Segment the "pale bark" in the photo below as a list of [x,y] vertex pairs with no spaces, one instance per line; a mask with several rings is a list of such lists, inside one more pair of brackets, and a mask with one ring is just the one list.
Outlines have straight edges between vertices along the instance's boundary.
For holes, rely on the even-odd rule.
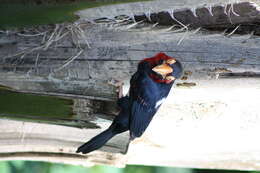
[[[159,165],[189,167],[235,169],[260,169],[258,164],[260,157],[258,134],[260,121],[259,117],[260,77],[260,44],[258,36],[244,35],[233,35],[226,37],[220,32],[195,32],[173,33],[160,29],[149,28],[145,30],[140,29],[130,30],[120,27],[116,29],[101,25],[86,23],[84,30],[87,41],[81,39],[80,44],[85,50],[62,69],[58,69],[68,62],[68,58],[75,56],[79,51],[68,37],[62,38],[56,47],[51,46],[47,50],[41,50],[21,56],[10,56],[25,48],[32,49],[40,45],[42,37],[24,37],[13,34],[1,34],[0,49],[1,62],[0,67],[0,84],[25,92],[35,92],[40,94],[59,95],[72,98],[88,99],[94,102],[103,102],[105,106],[112,104],[116,99],[116,88],[107,84],[113,79],[124,81],[124,92],[126,93],[129,86],[129,79],[136,70],[138,62],[145,57],[150,57],[161,51],[179,59],[184,64],[184,77],[177,81],[165,104],[161,108],[142,138],[135,141],[131,144],[127,155],[113,154],[126,151],[128,142],[128,132],[112,140],[100,151],[94,152],[87,156],[73,155],[76,147],[97,134],[109,125],[110,121],[106,121],[105,126],[102,126],[102,119],[86,119],[102,127],[101,129],[88,129],[82,130],[60,126],[31,124],[26,123],[18,125],[12,124],[17,122],[1,120],[1,136],[0,151],[5,154],[0,156],[4,159],[10,159],[8,153],[22,152],[26,154],[14,154],[13,158],[32,157],[32,152],[63,153],[65,158],[56,159],[70,158],[76,162],[81,164],[85,158],[88,164],[97,163],[103,163],[115,165],[135,164]],[[173,7],[193,7],[197,4],[211,3],[207,1],[167,1],[158,5],[163,1],[158,0],[153,2],[111,6],[92,9],[79,12],[83,20],[87,15],[90,19],[108,16],[116,16],[130,11],[138,13],[143,8],[154,7],[158,11],[172,3]],[[109,111],[113,106],[107,106],[106,111],[98,118],[111,119]],[[37,132],[30,129],[27,136],[22,129],[39,128]],[[50,157],[45,154],[38,158],[46,159]],[[98,115],[91,115],[85,114],[85,117]],[[113,9],[109,14],[106,10]],[[23,141],[20,136],[25,134]],[[89,49],[87,43],[91,44]]]

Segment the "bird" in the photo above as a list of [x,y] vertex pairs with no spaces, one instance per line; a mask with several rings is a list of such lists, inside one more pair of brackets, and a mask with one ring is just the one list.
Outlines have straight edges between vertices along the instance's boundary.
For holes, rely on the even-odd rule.
[[130,131],[130,140],[134,140],[136,138],[141,137],[144,132],[150,123],[152,119],[168,95],[175,80],[181,77],[183,70],[182,64],[175,58],[169,56],[162,52],[161,52],[150,58],[146,58],[139,62],[137,70],[132,76],[130,80],[130,87],[128,95],[125,96],[118,99],[117,103],[120,110],[119,114],[115,117],[111,125],[104,131],[91,139],[86,143],[82,145],[78,148],[76,152],[85,154],[91,152],[100,148],[109,140],[116,135],[123,132]]

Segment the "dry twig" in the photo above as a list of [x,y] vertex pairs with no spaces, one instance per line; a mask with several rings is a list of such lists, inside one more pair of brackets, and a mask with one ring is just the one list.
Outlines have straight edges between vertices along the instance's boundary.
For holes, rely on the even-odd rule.
[[[21,37],[37,37],[41,36],[42,37],[41,42],[39,45],[32,48],[27,48],[15,53],[11,55],[8,55],[2,58],[8,58],[20,56],[20,59],[23,59],[26,55],[31,54],[35,52],[37,52],[36,56],[35,67],[37,69],[38,65],[40,53],[39,51],[46,51],[50,48],[54,46],[55,48],[64,38],[69,39],[71,39],[73,44],[79,50],[76,55],[69,58],[67,60],[63,65],[56,70],[53,70],[56,72],[64,68],[74,61],[77,57],[81,55],[84,49],[83,49],[81,45],[81,43],[82,39],[89,49],[90,45],[85,34],[85,32],[82,27],[86,25],[79,23],[73,23],[71,24],[56,24],[54,28],[50,25],[49,25],[46,30],[46,27],[32,28],[25,28],[22,30],[16,31],[12,33],[15,34]],[[0,32],[5,34],[9,34],[12,32],[6,31],[0,31]]]

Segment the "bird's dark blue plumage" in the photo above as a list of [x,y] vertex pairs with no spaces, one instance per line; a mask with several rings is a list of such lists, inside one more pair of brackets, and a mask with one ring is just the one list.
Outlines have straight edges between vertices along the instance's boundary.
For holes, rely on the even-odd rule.
[[[129,130],[131,140],[142,135],[148,126],[156,112],[157,112],[159,108],[168,95],[173,84],[175,79],[179,78],[182,73],[182,67],[179,61],[162,53],[160,53],[155,56],[151,58],[147,58],[140,62],[138,66],[137,72],[133,75],[130,81],[130,87],[129,96],[122,97],[118,100],[118,104],[121,109],[119,115],[115,117],[110,127],[106,130],[78,148],[77,152],[87,153],[97,149],[101,147],[110,139],[114,136],[125,131]],[[156,67],[161,64],[165,65],[172,70],[169,73],[161,74],[152,70]],[[168,61],[173,59],[173,62]],[[171,76],[172,78],[168,77]]]
[[[139,65],[136,73],[132,77],[130,83],[130,99],[131,104],[130,125],[130,133],[131,139],[138,137],[140,137],[148,126],[153,117],[161,105],[168,95],[174,82],[168,83],[162,79],[161,80],[159,75],[158,78],[154,79],[149,76],[152,75],[156,75],[152,70],[152,68],[161,63],[163,63],[161,58],[158,62],[154,64],[154,61],[150,62],[150,59],[142,61]],[[182,68],[181,64],[177,61],[174,66],[175,66],[173,73],[175,74],[175,78],[179,78],[182,72]],[[154,58],[162,57],[169,57],[161,52]]]
[[117,103],[121,110],[120,111],[120,112],[115,118],[109,128],[98,135],[94,137],[89,141],[78,148],[76,152],[78,152],[76,153],[82,152],[83,154],[88,153],[95,150],[100,148],[101,147],[110,139],[114,136],[120,133],[122,133],[128,130],[129,130],[129,122],[130,112],[129,110],[130,106],[129,97],[127,96],[120,98]]

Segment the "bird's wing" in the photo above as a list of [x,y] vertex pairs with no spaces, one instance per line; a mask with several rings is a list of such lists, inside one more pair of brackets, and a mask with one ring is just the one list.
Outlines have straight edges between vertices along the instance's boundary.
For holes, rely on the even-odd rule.
[[153,84],[153,82],[148,76],[142,77],[143,74],[137,74],[133,77],[136,78],[132,80],[132,84],[130,90],[130,96],[132,99],[131,111],[130,120],[130,131],[131,139],[133,139],[136,137],[140,137],[148,126],[154,115],[159,107],[158,105],[156,108],[156,102],[157,98],[155,96],[156,94],[152,93],[157,90],[156,85]]
[[139,101],[134,101],[132,105],[132,111],[130,123],[130,133],[131,139],[133,139],[137,137],[140,137],[144,132],[148,126],[153,117],[156,112],[154,109],[147,108],[147,106],[145,106],[141,103],[137,102]]

